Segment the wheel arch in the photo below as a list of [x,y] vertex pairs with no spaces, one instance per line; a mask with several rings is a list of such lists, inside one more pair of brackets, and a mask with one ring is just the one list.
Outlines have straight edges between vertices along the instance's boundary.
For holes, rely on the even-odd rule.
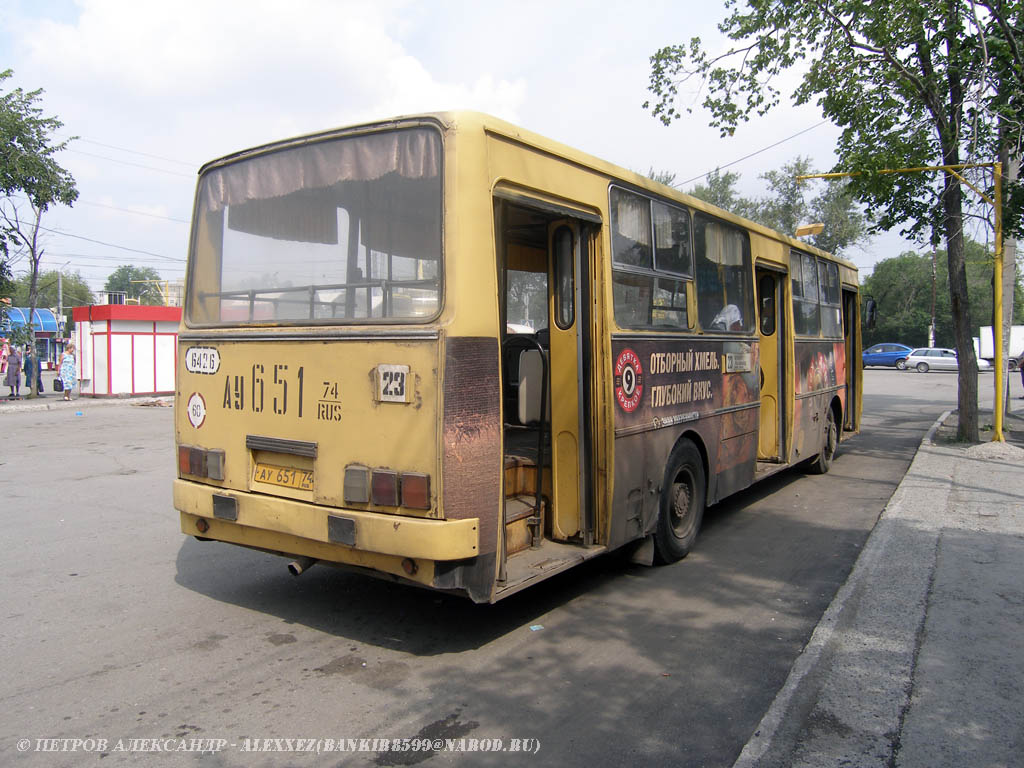
[[842,442],[843,427],[843,406],[841,400],[837,393],[832,399],[829,406],[833,413],[836,425],[840,428],[837,429],[837,443]]
[[669,463],[672,455],[680,444],[685,440],[687,440],[694,444],[697,450],[700,455],[704,470],[705,488],[705,498],[709,500],[712,483],[712,475],[710,471],[710,464],[708,451],[704,439],[699,433],[694,430],[684,430],[677,438],[666,455],[663,463],[662,472],[663,477],[667,472]]

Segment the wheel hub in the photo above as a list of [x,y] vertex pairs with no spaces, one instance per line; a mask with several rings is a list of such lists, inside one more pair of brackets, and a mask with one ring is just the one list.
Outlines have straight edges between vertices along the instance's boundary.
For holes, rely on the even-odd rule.
[[692,498],[691,490],[688,483],[674,483],[673,496],[673,505],[672,507],[674,522],[673,528],[678,529],[685,521],[690,511]]

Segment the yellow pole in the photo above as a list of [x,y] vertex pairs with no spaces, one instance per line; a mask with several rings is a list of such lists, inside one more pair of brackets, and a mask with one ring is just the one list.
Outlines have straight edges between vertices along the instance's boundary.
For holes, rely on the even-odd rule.
[[1005,361],[1003,353],[1003,263],[1002,240],[1002,203],[1001,190],[1002,162],[996,162],[993,167],[994,177],[994,217],[995,239],[993,336],[995,362],[994,422],[993,441],[1004,442],[1003,428],[1005,373]]

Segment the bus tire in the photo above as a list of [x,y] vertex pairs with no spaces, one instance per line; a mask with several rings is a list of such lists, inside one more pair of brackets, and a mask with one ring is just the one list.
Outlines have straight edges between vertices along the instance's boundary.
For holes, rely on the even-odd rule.
[[808,471],[812,474],[824,474],[828,472],[832,464],[839,440],[839,433],[834,410],[830,407],[827,408],[822,443],[817,456],[812,459],[808,466]]
[[706,496],[705,472],[701,454],[695,445],[689,440],[682,440],[675,446],[668,460],[660,501],[660,509],[654,538],[656,561],[661,564],[676,562],[688,554],[697,536],[702,520]]

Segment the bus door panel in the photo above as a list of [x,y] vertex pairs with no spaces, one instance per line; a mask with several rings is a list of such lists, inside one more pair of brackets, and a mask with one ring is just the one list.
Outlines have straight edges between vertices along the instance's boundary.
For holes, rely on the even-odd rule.
[[785,420],[782,405],[785,401],[783,371],[785,371],[782,324],[784,315],[780,310],[783,305],[780,294],[785,283],[784,273],[758,267],[757,274],[759,358],[761,387],[760,392],[760,418],[757,457],[759,461],[781,462],[784,452],[784,432]]
[[582,236],[580,223],[570,220],[560,220],[549,224],[550,280],[550,380],[553,495],[551,517],[551,538],[558,540],[567,540],[580,534],[586,474],[583,448],[583,410],[582,339],[580,331],[584,318],[580,317],[583,304],[580,300]]

